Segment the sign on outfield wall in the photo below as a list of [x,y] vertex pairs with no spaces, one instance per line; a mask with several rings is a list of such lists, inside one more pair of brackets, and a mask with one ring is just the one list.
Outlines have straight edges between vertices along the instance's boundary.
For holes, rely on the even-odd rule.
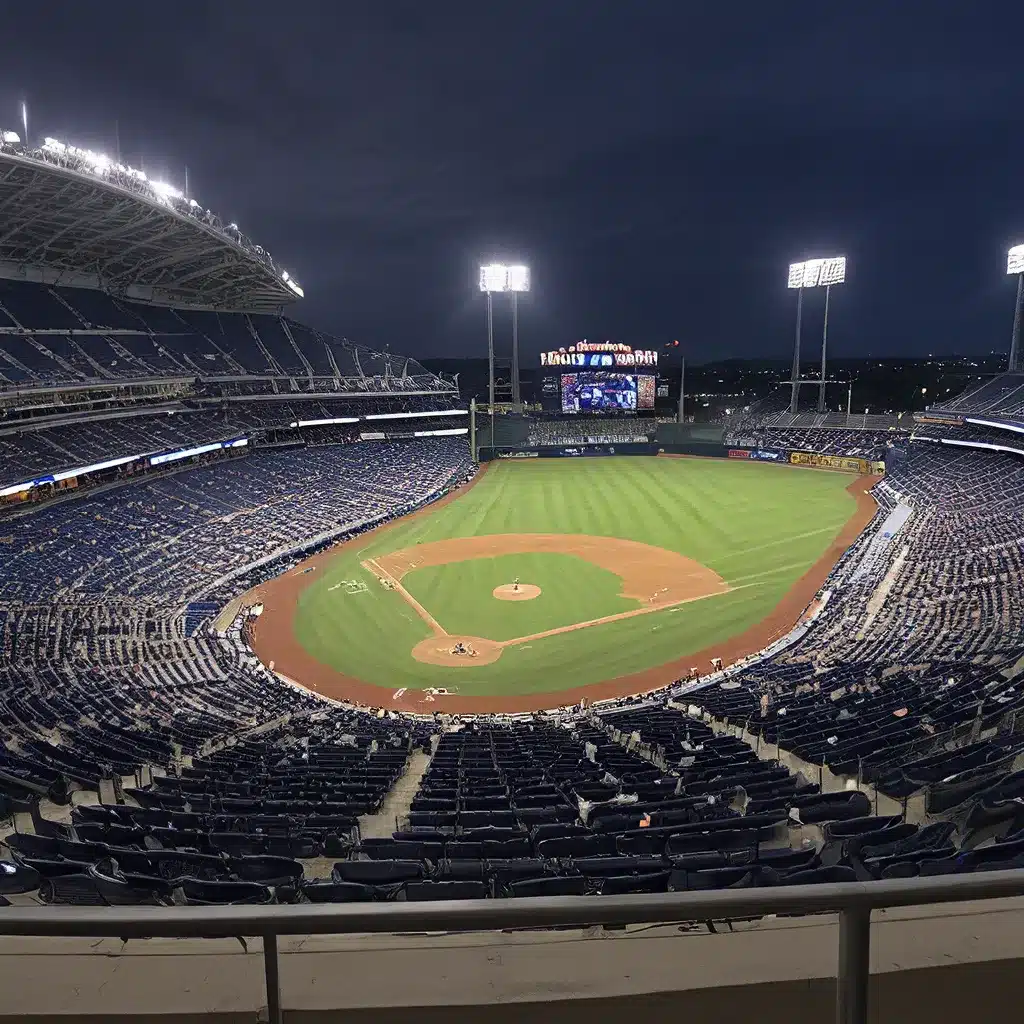
[[824,455],[805,452],[794,452],[789,455],[791,464],[813,466],[866,474],[870,472],[871,468],[868,460],[860,458]]
[[728,458],[733,459],[748,459],[752,456],[750,450],[738,449],[728,449]]

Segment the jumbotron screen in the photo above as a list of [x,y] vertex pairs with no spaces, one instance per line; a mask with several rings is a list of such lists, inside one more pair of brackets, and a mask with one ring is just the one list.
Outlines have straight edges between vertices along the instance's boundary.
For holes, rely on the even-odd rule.
[[581,372],[561,375],[561,401],[563,413],[596,412],[633,412],[653,409],[655,396],[655,377],[651,375],[641,375],[606,372]]

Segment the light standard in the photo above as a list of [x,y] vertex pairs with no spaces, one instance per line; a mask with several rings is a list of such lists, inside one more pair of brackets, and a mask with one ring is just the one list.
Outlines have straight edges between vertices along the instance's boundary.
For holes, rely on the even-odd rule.
[[791,396],[790,411],[795,414],[798,410],[798,391],[800,383],[800,341],[802,310],[802,298],[804,289],[824,286],[826,290],[821,361],[821,377],[819,385],[818,412],[825,412],[825,390],[829,302],[831,285],[845,282],[846,259],[844,255],[825,259],[815,259],[789,265],[788,288],[798,290],[797,320],[791,381]]
[[1007,260],[1007,275],[1016,275],[1018,279],[1018,284],[1009,360],[1008,370],[1015,373],[1018,369],[1019,357],[1019,346],[1022,306],[1024,299],[1024,245],[1018,245],[1008,249]]
[[519,412],[521,408],[519,353],[518,336],[518,294],[530,291],[530,269],[523,265],[513,265],[508,267],[508,290],[511,294],[512,306],[513,345],[512,350],[512,401],[515,412]]
[[495,374],[493,324],[493,304],[492,295],[497,292],[511,292],[513,323],[512,370],[512,404],[517,409],[521,407],[519,371],[518,328],[518,294],[530,291],[530,269],[523,265],[491,264],[480,266],[479,289],[486,294],[487,302],[488,352],[489,374],[489,399],[492,429],[492,448],[493,444],[493,423],[495,399]]

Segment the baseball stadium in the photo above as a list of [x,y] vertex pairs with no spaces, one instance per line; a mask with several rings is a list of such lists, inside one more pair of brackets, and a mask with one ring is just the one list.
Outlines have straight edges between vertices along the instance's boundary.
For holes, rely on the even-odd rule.
[[[304,325],[302,276],[182,190],[64,139],[31,143],[9,130],[0,145],[0,930],[8,942],[63,935],[60,972],[34,946],[18,947],[23,984],[0,1015],[70,1014],[70,991],[91,1011],[131,1020],[129,990],[159,999],[174,1019],[311,1019],[352,1002],[357,979],[406,1008],[443,1005],[456,1017],[509,1000],[615,998],[746,984],[754,1001],[775,982],[801,998],[838,975],[842,1006],[865,1006],[872,940],[893,986],[946,969],[954,945],[963,971],[1010,956],[1022,893],[1024,712],[1024,377],[1015,364],[918,414],[837,412],[796,367],[767,398],[736,405],[716,423],[691,420],[679,364],[626,342],[572,342],[540,356],[541,399],[524,403],[517,378],[496,395],[493,340],[486,401],[418,360]],[[530,286],[526,268],[485,265],[479,282],[489,307]],[[794,264],[791,288],[841,285],[844,259]],[[1001,916],[976,901],[1001,897]]]

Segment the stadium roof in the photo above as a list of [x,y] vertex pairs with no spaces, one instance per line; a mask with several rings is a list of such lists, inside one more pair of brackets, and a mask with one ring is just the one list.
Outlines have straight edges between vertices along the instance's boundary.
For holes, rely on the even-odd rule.
[[100,289],[141,301],[235,311],[272,312],[302,296],[302,289],[261,247],[171,186],[149,180],[142,172],[111,161],[105,156],[47,139],[39,149],[26,149],[14,133],[0,133],[0,277]]

